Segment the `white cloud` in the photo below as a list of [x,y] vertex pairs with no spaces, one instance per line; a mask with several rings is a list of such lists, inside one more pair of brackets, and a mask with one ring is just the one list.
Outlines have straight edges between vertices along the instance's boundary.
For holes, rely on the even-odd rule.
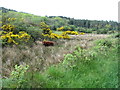
[[13,9],[20,11],[26,12],[42,16],[48,15],[46,16],[65,16],[79,19],[83,19],[98,20],[111,20],[118,21],[118,1],[120,0],[3,0],[1,1],[0,2],[1,6],[8,8]]

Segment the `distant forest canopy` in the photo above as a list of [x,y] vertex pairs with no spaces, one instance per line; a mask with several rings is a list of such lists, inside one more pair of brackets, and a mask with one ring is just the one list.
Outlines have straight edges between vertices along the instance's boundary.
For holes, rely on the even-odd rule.
[[15,10],[9,9],[3,8],[5,7],[0,7],[0,10],[2,10],[2,13],[8,13],[6,12],[11,11],[18,12]]
[[[9,9],[3,8],[5,7],[0,7],[0,11],[2,12],[1,14],[4,18],[5,13],[9,14],[6,16],[9,17],[20,18],[20,17],[25,19],[26,21],[27,22],[33,26],[39,26],[40,22],[44,22],[50,26],[52,30],[57,30],[57,28],[64,27],[63,31],[64,30],[65,31],[69,30],[74,31],[78,31],[87,33],[91,33],[96,31],[98,33],[108,33],[108,31],[117,31],[118,29],[118,27],[119,23],[114,21],[106,21],[100,20],[102,21],[98,20],[91,20],[81,19],[77,19],[61,16],[38,16],[31,14],[23,12],[18,12],[15,10]],[[9,13],[9,12],[13,13],[13,15]]]

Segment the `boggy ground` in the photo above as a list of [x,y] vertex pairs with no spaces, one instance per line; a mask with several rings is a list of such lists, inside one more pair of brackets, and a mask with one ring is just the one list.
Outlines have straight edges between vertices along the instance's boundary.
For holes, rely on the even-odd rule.
[[9,47],[2,48],[2,61],[3,69],[2,67],[3,72],[3,76],[9,76],[10,72],[13,70],[15,65],[18,64],[26,64],[30,66],[30,70],[38,71],[42,71],[46,69],[49,66],[53,64],[56,64],[62,61],[63,61],[64,55],[68,54],[66,53],[71,53],[77,48],[75,47],[80,47],[85,49],[89,49],[90,47],[94,46],[93,41],[100,39],[106,38],[110,36],[109,35],[103,34],[87,34],[83,35],[71,35],[71,39],[69,40],[58,40],[56,45],[55,46],[51,46],[47,47],[44,46],[40,43],[35,44],[32,48],[26,46],[19,48],[17,46],[11,47],[13,48]]

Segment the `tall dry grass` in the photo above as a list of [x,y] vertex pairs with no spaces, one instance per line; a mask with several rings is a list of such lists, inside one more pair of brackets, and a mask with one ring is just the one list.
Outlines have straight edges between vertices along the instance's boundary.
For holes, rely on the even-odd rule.
[[47,47],[43,46],[40,42],[39,44],[40,41],[37,42],[37,44],[35,44],[31,47],[27,46],[20,46],[6,47],[2,48],[2,62],[3,62],[2,66],[3,76],[9,76],[10,73],[13,69],[16,64],[20,65],[21,64],[26,64],[30,66],[30,69],[28,70],[37,71],[42,71],[46,69],[46,68],[52,64],[56,64],[62,61],[64,57],[64,55],[68,53],[72,53],[76,48],[76,46],[79,47],[86,49],[88,49],[93,46],[93,43],[91,43],[95,40],[103,38],[104,38],[108,37],[104,35],[95,35],[97,36],[91,35],[82,35],[80,36],[75,36],[75,37],[73,36],[71,40],[59,40],[55,43],[58,43],[54,46]]

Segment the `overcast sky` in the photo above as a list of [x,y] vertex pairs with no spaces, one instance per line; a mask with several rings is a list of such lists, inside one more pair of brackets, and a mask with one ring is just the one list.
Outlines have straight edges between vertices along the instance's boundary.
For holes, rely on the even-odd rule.
[[37,15],[43,16],[47,15],[48,16],[64,16],[73,18],[77,19],[81,19],[96,20],[107,20],[118,21],[118,1],[120,1],[120,0],[0,0],[0,6],[10,9],[13,9],[19,11],[30,13]]

